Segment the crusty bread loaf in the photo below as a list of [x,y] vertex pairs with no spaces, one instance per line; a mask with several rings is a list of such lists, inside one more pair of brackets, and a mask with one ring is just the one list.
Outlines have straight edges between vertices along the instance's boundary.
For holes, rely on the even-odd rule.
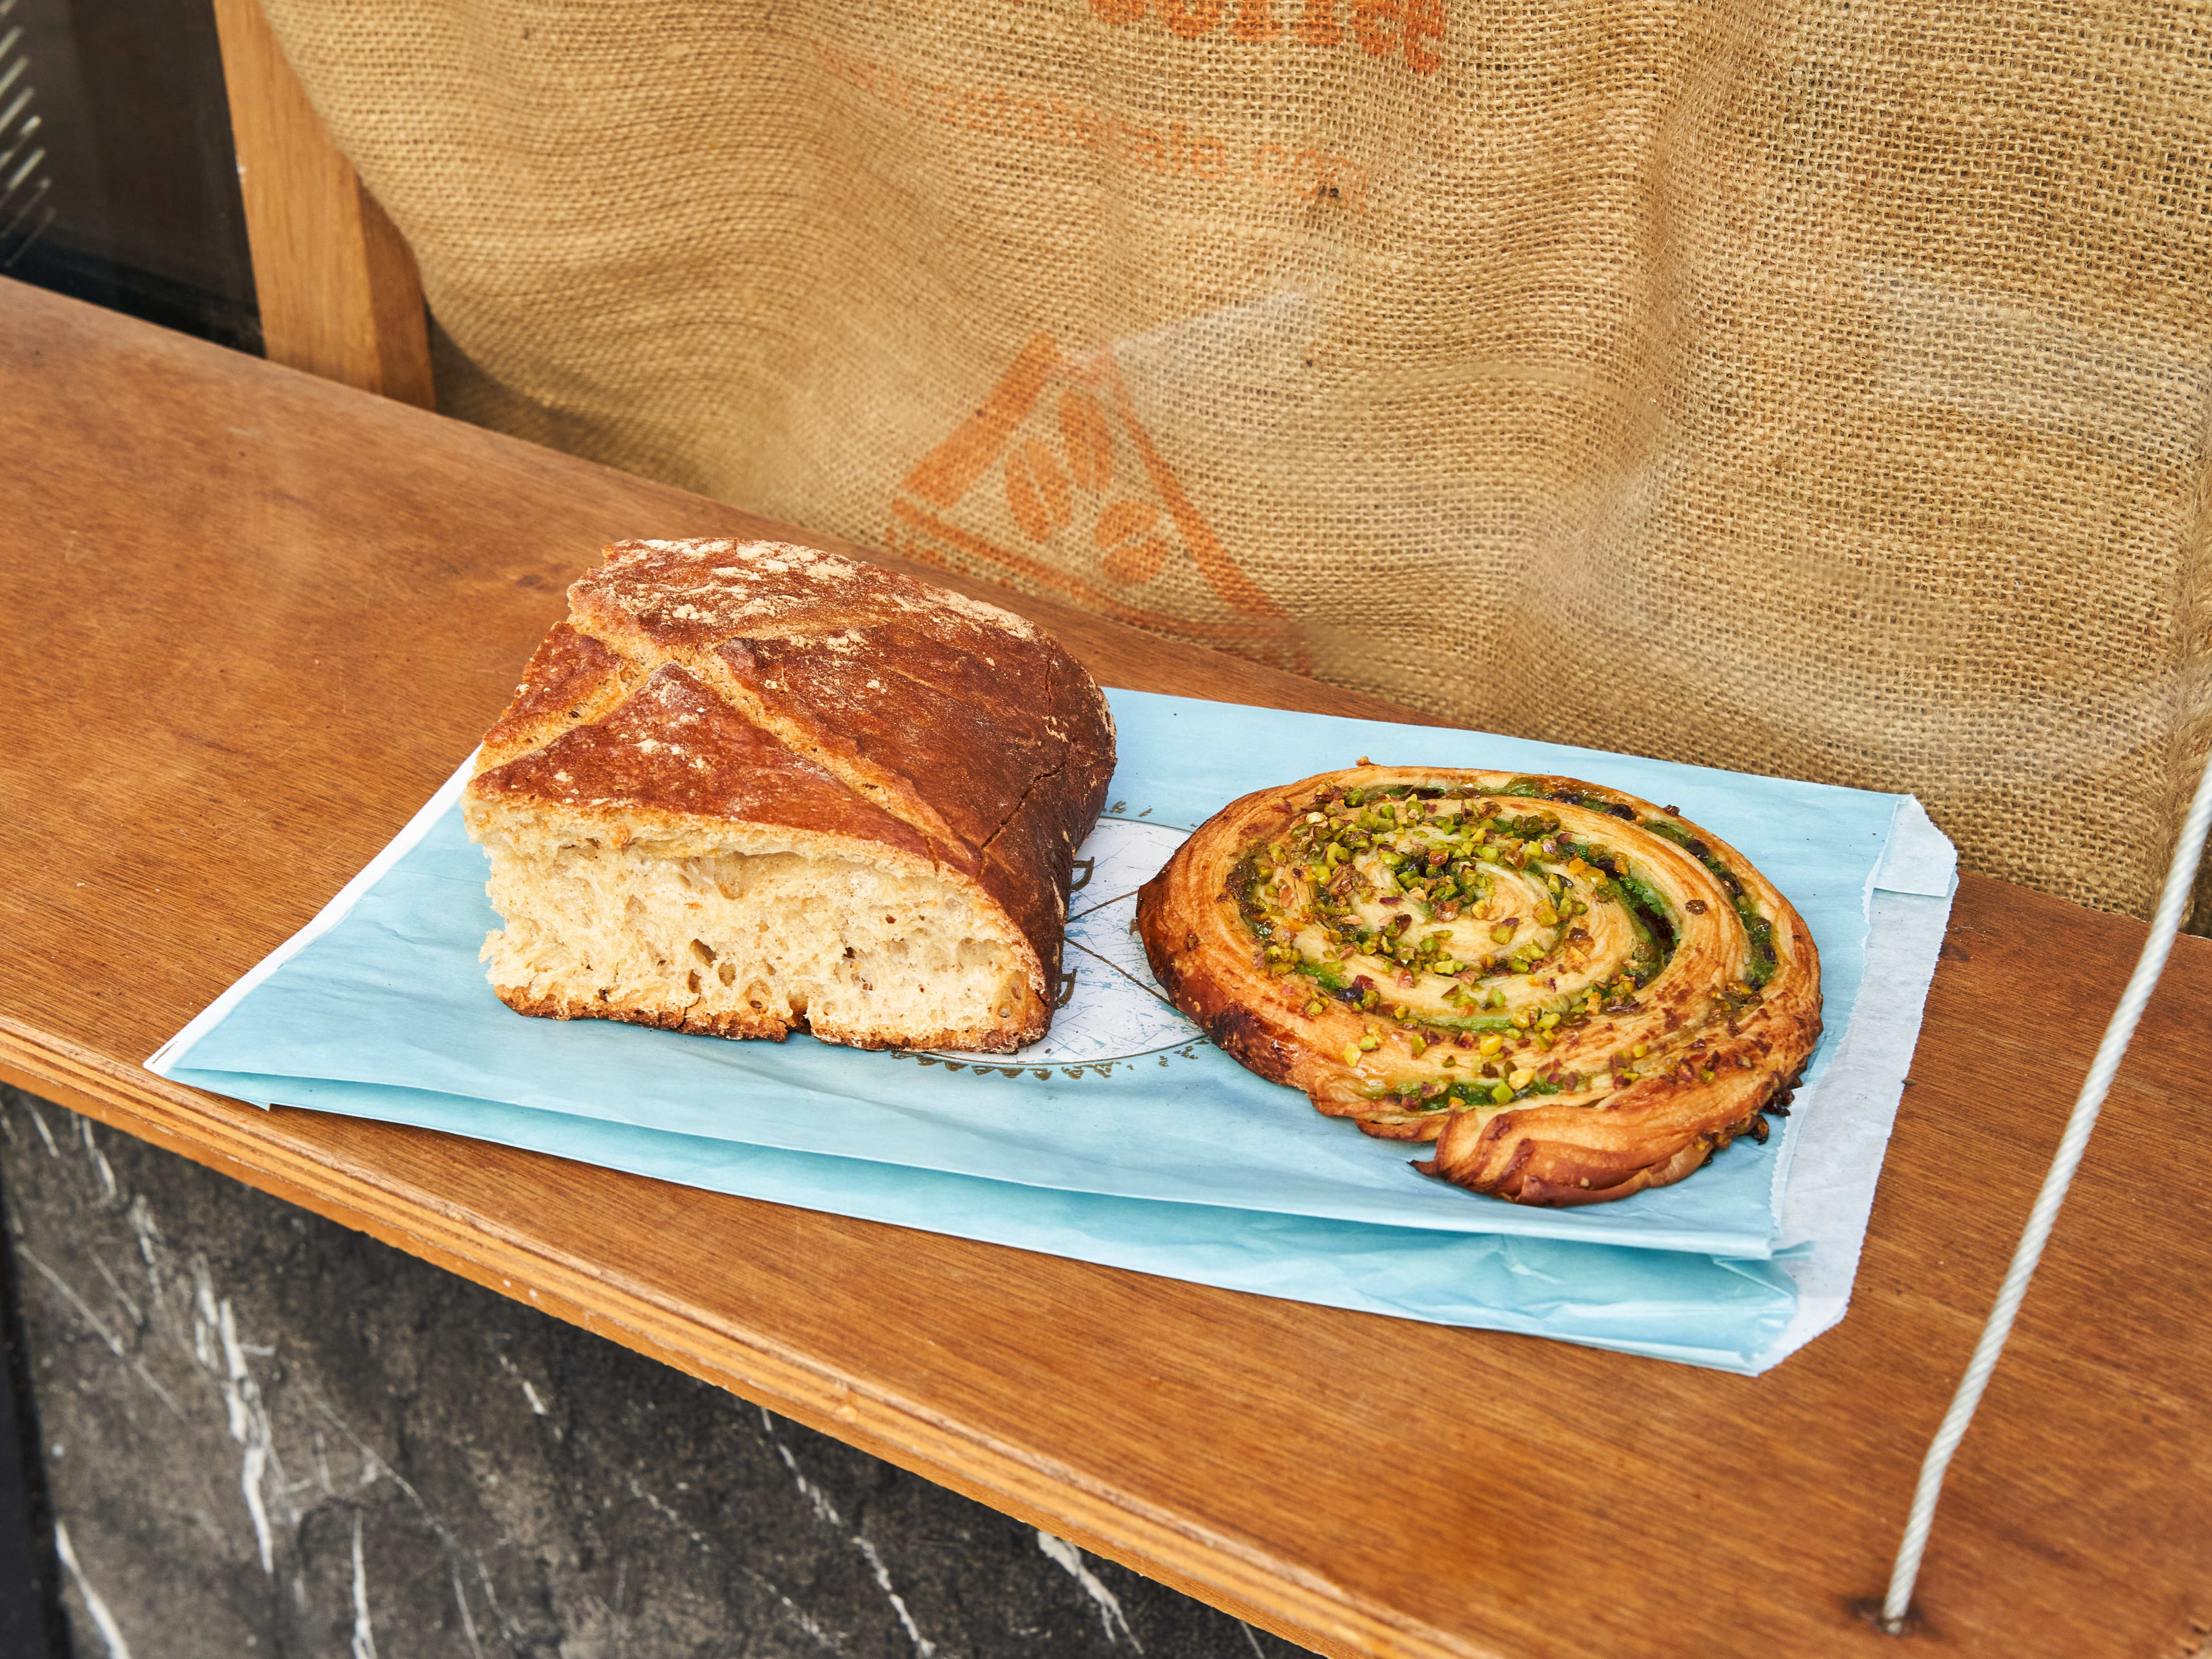
[[782,1037],[793,1028],[852,1046],[1013,1049],[1043,1035],[1050,1018],[1074,848],[1097,818],[1114,765],[1113,730],[1103,697],[1081,666],[1048,637],[1010,613],[875,567],[780,543],[622,543],[569,591],[571,614],[539,646],[511,705],[487,735],[464,802],[468,829],[491,857],[490,896],[507,923],[483,951],[497,994],[524,1014],[605,1018],[727,1036]]

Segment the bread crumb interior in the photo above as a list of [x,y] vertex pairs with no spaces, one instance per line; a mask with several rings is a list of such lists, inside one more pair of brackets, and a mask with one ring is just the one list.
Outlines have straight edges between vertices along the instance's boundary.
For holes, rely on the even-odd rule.
[[502,996],[553,1000],[580,1014],[592,1006],[681,1011],[687,1026],[757,1036],[805,1028],[828,1040],[874,1047],[1007,1031],[1024,1014],[1018,957],[997,919],[961,887],[919,872],[790,850],[700,851],[636,840],[620,850],[599,839],[489,838],[490,898],[507,925],[488,937],[481,956]]

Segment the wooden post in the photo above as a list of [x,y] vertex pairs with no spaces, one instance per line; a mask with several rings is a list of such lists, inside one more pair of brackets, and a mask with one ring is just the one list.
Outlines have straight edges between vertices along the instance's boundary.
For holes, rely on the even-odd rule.
[[214,0],[266,356],[270,360],[428,409],[435,405],[420,277],[410,249],[325,130],[255,0]]

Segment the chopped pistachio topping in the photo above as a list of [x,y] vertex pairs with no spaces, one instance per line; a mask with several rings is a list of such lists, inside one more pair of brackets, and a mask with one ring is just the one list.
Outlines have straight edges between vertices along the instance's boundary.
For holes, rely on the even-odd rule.
[[[1268,842],[1254,846],[1232,873],[1229,887],[1255,939],[1256,966],[1273,979],[1297,976],[1291,1006],[1324,1020],[1334,1006],[1367,1020],[1366,1030],[1343,1043],[1344,1063],[1354,1067],[1395,1034],[1417,1066],[1386,1083],[1363,1076],[1362,1088],[1411,1112],[1497,1109],[1510,1103],[1563,1094],[1588,1103],[1637,1085],[1711,1079],[1712,1059],[1692,1048],[1724,1024],[1730,1036],[1778,968],[1772,923],[1723,859],[1676,819],[1652,817],[1595,792],[1553,795],[1544,780],[1518,778],[1500,787],[1392,784],[1319,789]],[[1732,908],[1742,933],[1736,979],[1716,989],[1678,987],[1667,973],[1686,931],[1705,941]],[[1681,890],[1679,866],[1624,847],[1605,825],[1630,823],[1674,842],[1703,866],[1729,904],[1670,901]]]

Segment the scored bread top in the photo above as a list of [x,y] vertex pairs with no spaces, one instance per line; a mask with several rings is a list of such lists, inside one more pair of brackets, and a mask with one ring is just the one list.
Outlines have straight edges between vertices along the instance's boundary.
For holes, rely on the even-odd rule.
[[1096,684],[1056,641],[1012,613],[874,566],[787,544],[631,541],[607,548],[605,565],[570,586],[571,617],[551,630],[532,657],[513,702],[486,736],[470,792],[481,799],[529,798],[565,806],[708,817],[848,836],[974,881],[1009,917],[1035,950],[1047,997],[1057,973],[1073,853],[1102,807],[1115,761],[1112,720]]

